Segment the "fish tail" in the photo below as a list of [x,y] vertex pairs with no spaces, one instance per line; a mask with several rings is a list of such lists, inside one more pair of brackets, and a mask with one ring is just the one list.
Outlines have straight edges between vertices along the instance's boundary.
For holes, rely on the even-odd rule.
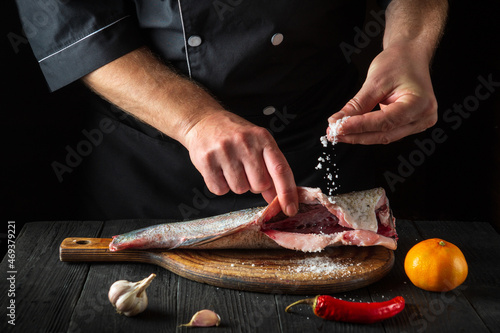
[[112,237],[112,241],[109,245],[109,248],[111,252],[128,249],[131,248],[140,248],[144,246],[147,240],[143,238],[131,237],[127,234],[123,234],[125,235],[117,235]]

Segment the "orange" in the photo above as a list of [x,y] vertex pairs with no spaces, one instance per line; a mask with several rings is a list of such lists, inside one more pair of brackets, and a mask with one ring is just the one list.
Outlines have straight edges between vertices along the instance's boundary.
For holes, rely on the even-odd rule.
[[462,284],[466,279],[468,272],[468,266],[465,257],[459,248],[453,244],[438,238],[433,238],[422,241],[413,246],[408,252],[405,258],[404,266],[407,276],[414,285],[422,289],[429,291],[443,292],[451,290]]

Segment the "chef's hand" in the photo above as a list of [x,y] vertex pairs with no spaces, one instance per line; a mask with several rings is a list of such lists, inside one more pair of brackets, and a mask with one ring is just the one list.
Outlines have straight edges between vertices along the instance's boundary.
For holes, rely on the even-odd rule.
[[230,112],[224,111],[216,111],[205,116],[189,129],[185,137],[184,144],[189,151],[192,162],[202,175],[209,190],[215,194],[222,195],[230,191],[240,194],[250,191],[254,193],[261,193],[267,202],[272,201],[277,195],[282,209],[285,214],[292,216],[297,213],[298,203],[298,195],[292,171],[286,159],[278,147],[273,137],[265,128],[259,127]]
[[109,101],[183,144],[189,151],[192,162],[203,176],[209,190],[218,195],[226,194],[229,190],[239,194],[249,191],[262,194],[265,200],[269,202],[277,196],[283,211],[288,215],[293,215],[297,212],[298,202],[297,190],[292,171],[273,138],[268,131],[251,123],[236,115],[227,111],[207,92],[196,83],[179,75],[154,56],[148,48],[144,47],[133,51],[105,65],[84,77],[83,80],[89,87]]
[[[369,68],[365,82],[359,92],[338,112],[332,115],[328,120],[330,124],[334,123],[339,119],[348,116],[339,130],[338,141],[353,144],[386,144],[400,139],[406,136],[420,132],[434,125],[437,120],[437,104],[431,82],[428,60],[423,57],[419,59],[415,52],[403,47],[396,46],[384,50],[373,60]],[[372,111],[379,104],[380,110]]]

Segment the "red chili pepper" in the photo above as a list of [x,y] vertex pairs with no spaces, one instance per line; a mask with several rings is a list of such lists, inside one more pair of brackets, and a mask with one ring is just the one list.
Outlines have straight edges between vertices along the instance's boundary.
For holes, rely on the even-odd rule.
[[303,299],[289,305],[285,310],[287,312],[293,306],[299,304],[306,304],[311,305],[316,316],[324,319],[356,323],[374,323],[391,317],[401,312],[405,306],[405,301],[402,296],[398,296],[390,300],[382,302],[371,302],[367,303],[353,302],[342,300],[326,295],[319,295],[314,298]]

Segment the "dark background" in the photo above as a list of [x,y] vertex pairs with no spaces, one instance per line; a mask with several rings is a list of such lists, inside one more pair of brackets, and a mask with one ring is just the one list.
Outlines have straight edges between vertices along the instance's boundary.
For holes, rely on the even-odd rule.
[[[451,6],[445,35],[436,53],[432,71],[435,92],[439,103],[439,121],[434,128],[441,128],[447,136],[447,141],[437,144],[433,153],[425,156],[425,160],[391,190],[386,182],[381,184],[386,188],[396,217],[405,219],[487,221],[500,230],[500,137],[499,131],[500,86],[487,100],[481,101],[478,108],[455,130],[443,118],[443,114],[455,104],[462,104],[467,97],[475,94],[479,75],[487,79],[491,74],[494,82],[500,82],[499,22],[497,9],[492,7],[495,1],[454,1]],[[73,147],[82,137],[84,113],[83,98],[86,93],[79,84],[73,84],[53,93],[49,93],[36,61],[24,37],[13,1],[2,1],[3,27],[2,65],[4,73],[2,93],[2,169],[0,210],[2,214],[0,222],[4,225],[10,220],[15,220],[18,234],[24,222],[50,220],[72,220],[78,199],[75,189],[78,183],[78,169],[59,182],[51,166],[54,161],[64,162],[67,144]],[[381,161],[380,166],[382,181],[386,172],[397,174],[401,158],[406,159],[418,148],[414,140],[430,139],[430,131],[419,134],[380,148]],[[354,59],[362,69],[366,68],[381,42],[375,39]],[[0,241],[5,241],[5,229],[1,229]]]

